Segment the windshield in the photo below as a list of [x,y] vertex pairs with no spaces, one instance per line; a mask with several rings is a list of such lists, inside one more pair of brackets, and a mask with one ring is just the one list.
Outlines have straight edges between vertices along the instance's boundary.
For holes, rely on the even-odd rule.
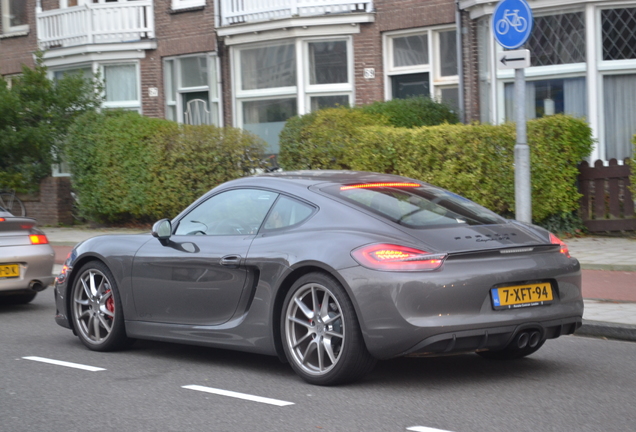
[[414,228],[422,228],[434,226],[463,224],[470,225],[484,225],[505,223],[504,219],[481,206],[465,198],[442,189],[431,186],[412,183],[397,183],[389,186],[384,184],[346,185],[330,186],[323,190],[329,194],[340,197],[349,202],[380,215],[394,222]]

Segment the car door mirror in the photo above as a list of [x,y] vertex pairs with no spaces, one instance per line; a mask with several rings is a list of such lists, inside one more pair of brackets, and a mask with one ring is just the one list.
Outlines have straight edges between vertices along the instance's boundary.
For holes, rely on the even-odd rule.
[[167,240],[170,238],[172,231],[172,227],[171,223],[169,219],[162,219],[155,223],[152,228],[152,235],[160,240]]

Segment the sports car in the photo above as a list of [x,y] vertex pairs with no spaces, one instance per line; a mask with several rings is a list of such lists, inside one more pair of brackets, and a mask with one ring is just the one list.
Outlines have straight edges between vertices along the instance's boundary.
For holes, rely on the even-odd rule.
[[359,379],[371,370],[378,359],[471,352],[493,359],[513,359],[533,354],[548,340],[572,333],[582,324],[581,267],[561,240],[540,227],[505,219],[459,195],[417,180],[393,175],[346,171],[299,171],[257,175],[230,181],[211,190],[173,219],[158,220],[149,234],[97,236],[80,244],[71,252],[55,284],[56,323],[73,330],[86,347],[99,351],[121,349],[135,339],[188,343],[278,356],[308,383],[331,386]]
[[33,300],[39,292],[47,288],[54,280],[52,273],[55,256],[46,236],[43,232],[36,228],[36,222],[33,218],[19,217],[14,217],[11,213],[0,207],[0,304],[26,304]]

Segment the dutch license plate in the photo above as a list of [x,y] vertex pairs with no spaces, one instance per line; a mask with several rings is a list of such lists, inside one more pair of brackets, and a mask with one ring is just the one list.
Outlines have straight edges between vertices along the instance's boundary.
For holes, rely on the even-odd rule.
[[553,302],[553,294],[550,282],[539,282],[530,284],[501,287],[491,289],[492,304],[495,309],[507,309],[527,307],[544,305]]
[[0,278],[16,278],[20,276],[19,264],[0,264]]

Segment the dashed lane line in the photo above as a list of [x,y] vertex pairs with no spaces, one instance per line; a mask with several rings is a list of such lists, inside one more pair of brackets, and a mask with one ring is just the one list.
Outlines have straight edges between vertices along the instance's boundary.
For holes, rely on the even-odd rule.
[[181,387],[183,388],[203,392],[241,399],[251,401],[273,405],[278,406],[283,406],[294,405],[294,403],[285,401],[252,395],[248,394],[213,388],[196,385],[187,385]]
[[27,357],[22,357],[23,359],[45,363],[61,366],[89,371],[103,371],[107,369],[97,367],[68,362],[51,359],[41,357],[33,356],[29,356]]
[[407,431],[418,432],[451,432],[449,431],[432,428],[420,426],[414,426],[406,429]]

